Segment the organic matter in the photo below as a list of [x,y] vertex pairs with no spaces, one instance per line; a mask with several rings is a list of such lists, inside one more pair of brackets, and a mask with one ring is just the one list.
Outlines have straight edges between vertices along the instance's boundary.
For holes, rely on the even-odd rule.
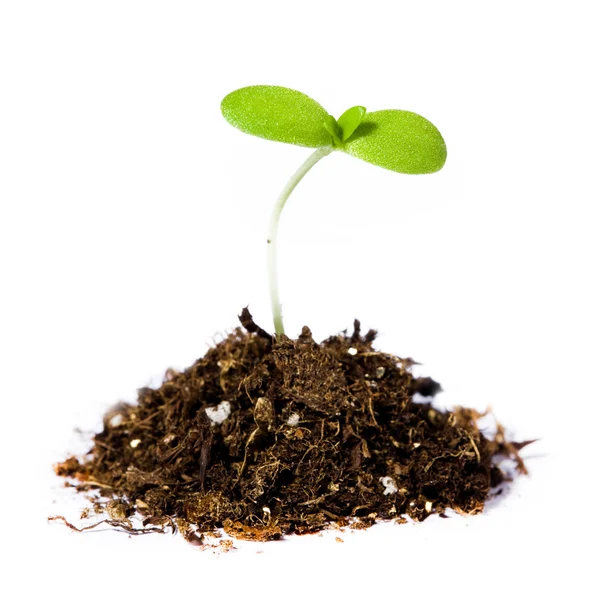
[[[412,376],[411,362],[374,349],[375,331],[362,334],[358,320],[351,334],[334,335],[318,345],[306,326],[296,341],[284,336],[273,337],[256,325],[247,309],[240,316],[246,330],[237,329],[184,372],[168,371],[159,389],[141,388],[136,404],[119,404],[105,416],[103,431],[95,436],[93,446],[85,458],[72,457],[56,466],[57,474],[74,479],[79,490],[97,489],[103,500],[95,504],[110,517],[105,522],[132,532],[178,529],[188,541],[201,545],[205,536],[221,528],[236,538],[262,540],[318,531],[334,523],[364,528],[379,520],[404,520],[403,514],[419,521],[450,509],[470,515],[481,511],[491,490],[507,478],[497,463],[510,457],[522,473],[526,470],[517,450],[524,445],[506,441],[501,425],[490,440],[477,429],[478,412],[462,407],[449,412],[437,409],[423,397],[435,395],[441,388],[434,380]],[[146,530],[134,530],[129,519],[135,512],[143,516]]]

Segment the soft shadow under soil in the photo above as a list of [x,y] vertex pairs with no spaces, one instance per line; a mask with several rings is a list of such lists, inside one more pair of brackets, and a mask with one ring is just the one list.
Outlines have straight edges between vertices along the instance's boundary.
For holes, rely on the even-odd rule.
[[[480,513],[491,489],[507,478],[497,465],[501,458],[511,458],[520,472],[526,471],[517,451],[527,443],[509,443],[501,426],[492,439],[486,439],[477,427],[478,411],[459,407],[450,412],[436,409],[428,402],[414,402],[414,395],[433,397],[441,387],[429,378],[413,377],[410,369],[412,362],[373,349],[374,330],[362,335],[357,320],[352,334],[335,335],[317,344],[306,326],[296,341],[283,336],[274,338],[255,324],[246,308],[239,319],[243,324],[184,372],[168,371],[159,389],[139,389],[137,404],[118,404],[104,418],[104,430],[94,437],[93,446],[86,457],[72,457],[54,467],[58,475],[71,479],[79,490],[98,489],[104,500],[99,504],[108,518],[104,521],[132,532],[178,530],[190,543],[203,544],[203,534],[222,528],[236,538],[258,540],[276,539],[285,534],[315,532],[337,522],[363,529],[378,520],[403,519],[403,514],[419,521],[448,508],[467,514]],[[128,518],[134,514],[141,515],[148,530],[134,530]]]

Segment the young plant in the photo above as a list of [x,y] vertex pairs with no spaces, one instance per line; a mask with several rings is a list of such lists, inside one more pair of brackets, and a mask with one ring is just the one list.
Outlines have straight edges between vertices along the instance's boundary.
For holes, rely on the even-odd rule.
[[443,167],[447,155],[445,142],[437,128],[426,119],[412,112],[394,109],[369,112],[362,106],[355,106],[347,110],[336,120],[317,102],[301,92],[284,87],[259,85],[241,88],[227,95],[220,104],[223,115],[230,124],[246,133],[267,139],[316,149],[292,176],[280,194],[272,212],[268,234],[268,271],[271,302],[276,335],[284,333],[277,277],[277,235],[281,212],[291,193],[306,174],[319,160],[335,150],[341,151],[383,168],[406,174],[422,174],[436,172]]

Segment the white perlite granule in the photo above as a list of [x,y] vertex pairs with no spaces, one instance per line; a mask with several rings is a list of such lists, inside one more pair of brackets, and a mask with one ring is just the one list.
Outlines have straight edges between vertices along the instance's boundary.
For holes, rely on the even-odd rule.
[[299,421],[299,417],[298,413],[293,413],[288,417],[287,421],[287,425],[294,427],[298,425]]
[[384,487],[383,495],[387,495],[399,492],[397,487],[394,480],[391,477],[387,476],[385,477],[381,477],[379,480]]
[[123,420],[123,415],[119,413],[114,415],[109,419],[109,425],[112,427],[117,427],[122,424]]
[[231,412],[231,405],[229,401],[224,400],[215,407],[207,407],[205,411],[209,419],[215,424],[221,424],[230,416]]

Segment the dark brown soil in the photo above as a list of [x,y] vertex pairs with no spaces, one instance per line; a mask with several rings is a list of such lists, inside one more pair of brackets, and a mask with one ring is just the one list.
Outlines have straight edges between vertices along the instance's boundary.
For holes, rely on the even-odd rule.
[[[93,447],[85,458],[72,457],[55,467],[57,475],[74,479],[79,490],[97,488],[104,499],[105,522],[136,533],[128,517],[137,512],[151,531],[178,530],[188,541],[202,545],[203,535],[220,528],[237,538],[256,540],[276,539],[285,534],[316,532],[335,522],[361,528],[380,520],[404,520],[403,514],[419,521],[450,508],[469,515],[481,511],[492,489],[507,478],[497,465],[501,458],[511,458],[519,471],[526,472],[517,450],[525,444],[508,443],[500,426],[492,440],[485,438],[476,425],[480,414],[464,407],[447,413],[422,400],[416,402],[413,395],[434,396],[441,388],[433,379],[413,377],[410,370],[413,362],[374,350],[375,331],[361,335],[359,322],[355,321],[353,333],[334,336],[317,345],[306,326],[297,340],[271,336],[255,324],[246,309],[240,319],[246,330],[237,329],[184,372],[168,371],[159,389],[142,388],[136,405],[119,404],[104,417],[104,430],[95,436]],[[213,422],[215,408],[225,416],[229,407],[230,414],[220,423]]]

